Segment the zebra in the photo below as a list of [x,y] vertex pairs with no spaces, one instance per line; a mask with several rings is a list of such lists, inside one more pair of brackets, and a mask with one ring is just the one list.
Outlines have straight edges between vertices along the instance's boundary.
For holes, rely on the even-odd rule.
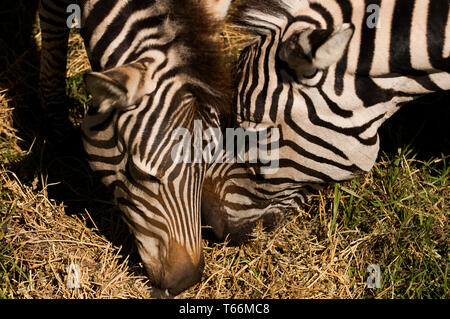
[[59,130],[58,121],[65,116],[64,96],[69,12],[69,5],[78,5],[81,13],[80,30],[93,71],[84,75],[84,81],[93,101],[82,123],[82,138],[87,158],[92,169],[111,190],[116,202],[132,232],[141,258],[152,283],[164,291],[177,294],[200,280],[204,264],[202,252],[200,214],[201,191],[207,168],[205,163],[177,164],[170,157],[174,142],[170,134],[177,126],[193,131],[195,121],[201,121],[206,127],[220,127],[220,117],[228,112],[231,105],[231,76],[227,69],[219,35],[231,0],[41,0],[39,9],[42,41],[40,86],[47,109],[47,119],[55,126],[48,131]]
[[202,197],[202,213],[219,238],[230,235],[233,240],[241,241],[261,218],[268,227],[284,219],[289,208],[300,206],[321,187],[337,182],[349,180],[367,173],[375,163],[379,150],[378,128],[404,104],[428,93],[450,89],[450,13],[448,0],[249,0],[239,5],[232,21],[244,30],[255,34],[254,39],[241,53],[236,71],[233,127],[257,130],[271,128],[279,129],[279,168],[272,172],[263,169],[263,164],[216,163],[209,168]]

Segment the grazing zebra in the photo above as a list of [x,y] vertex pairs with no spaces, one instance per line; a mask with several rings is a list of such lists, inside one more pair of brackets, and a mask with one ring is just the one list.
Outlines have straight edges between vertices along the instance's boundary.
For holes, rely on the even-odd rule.
[[135,236],[139,253],[153,283],[176,294],[197,282],[201,276],[203,265],[201,242],[200,211],[201,191],[206,171],[205,163],[177,164],[171,159],[171,151],[177,142],[170,137],[175,128],[182,127],[192,131],[197,120],[207,127],[220,127],[219,117],[232,105],[228,98],[230,89],[221,46],[218,36],[231,0],[41,0],[40,19],[42,33],[41,90],[48,107],[48,117],[65,112],[63,103],[68,33],[67,21],[70,17],[66,10],[70,4],[77,4],[81,10],[81,32],[93,71],[85,76],[85,83],[93,98],[93,104],[82,124],[83,141],[90,165],[113,191],[116,201]]
[[244,129],[279,128],[279,169],[273,172],[263,171],[261,165],[217,163],[210,168],[203,192],[202,207],[205,220],[213,226],[217,235],[222,237],[229,233],[237,240],[262,217],[269,225],[283,218],[285,208],[299,205],[319,187],[334,182],[347,180],[368,172],[374,164],[379,150],[378,129],[400,106],[425,94],[450,89],[450,15],[449,0],[248,0],[237,9],[234,21],[244,29],[256,33],[255,39],[241,54],[238,66],[235,104],[236,126]]

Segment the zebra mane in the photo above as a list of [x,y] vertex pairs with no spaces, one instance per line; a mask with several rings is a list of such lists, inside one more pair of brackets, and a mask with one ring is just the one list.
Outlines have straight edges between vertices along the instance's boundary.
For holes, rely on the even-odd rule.
[[170,1],[169,16],[179,27],[177,31],[176,41],[187,49],[187,71],[190,76],[197,80],[197,84],[192,84],[190,89],[194,97],[196,106],[200,112],[210,112],[210,106],[216,107],[219,113],[224,115],[231,113],[232,101],[232,88],[231,73],[227,66],[225,50],[223,48],[223,44],[218,36],[222,30],[224,22],[216,19],[196,0],[174,0]]
[[269,25],[274,26],[281,26],[286,19],[291,17],[292,15],[301,4],[308,3],[308,0],[240,0],[238,3],[234,11],[232,12],[230,22],[238,26],[258,34],[261,33],[265,33]]

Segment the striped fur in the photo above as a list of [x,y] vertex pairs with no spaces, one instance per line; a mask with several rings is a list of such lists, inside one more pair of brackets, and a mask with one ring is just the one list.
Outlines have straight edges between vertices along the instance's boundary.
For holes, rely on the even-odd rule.
[[[92,168],[112,190],[128,224],[135,236],[140,255],[153,283],[173,293],[178,293],[199,280],[201,276],[203,261],[201,244],[200,207],[201,190],[207,168],[206,164],[175,164],[171,158],[171,151],[178,141],[172,140],[171,133],[177,128],[185,128],[192,132],[195,120],[201,120],[205,127],[220,127],[219,118],[230,106],[228,77],[218,36],[230,0],[80,0],[75,2],[82,8],[81,31],[93,71],[85,76],[86,85],[93,97],[93,104],[82,124],[83,140],[88,159]],[[64,90],[66,49],[67,45],[66,8],[74,0],[42,0],[40,12],[43,39],[41,81],[43,94],[48,104],[65,108],[61,103]]]
[[[215,228],[219,237],[229,233],[238,238],[260,218],[272,223],[284,217],[284,209],[300,204],[321,185],[347,180],[368,172],[373,166],[379,151],[378,128],[404,104],[428,93],[450,89],[450,13],[448,0],[248,0],[238,9],[234,21],[243,28],[256,33],[255,41],[241,53],[236,84],[235,125],[246,129],[252,127],[277,127],[281,130],[279,170],[272,174],[266,174],[253,165],[216,164],[209,171],[202,202],[204,215]],[[373,3],[380,7],[378,25],[373,25]]]

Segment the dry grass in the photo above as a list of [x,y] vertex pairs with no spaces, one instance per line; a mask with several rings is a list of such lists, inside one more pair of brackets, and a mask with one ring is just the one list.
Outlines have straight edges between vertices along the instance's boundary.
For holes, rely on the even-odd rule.
[[268,234],[260,228],[254,231],[255,238],[250,242],[239,247],[227,247],[226,245],[208,246],[206,250],[207,254],[207,261],[205,280],[195,288],[181,295],[181,297],[192,298],[286,298],[354,298],[362,295],[364,291],[364,282],[356,282],[346,274],[346,262],[342,257],[345,251],[337,251],[337,242],[336,238],[319,239],[313,232],[315,226],[307,212],[302,211],[294,214],[285,225]]
[[[449,190],[446,157],[426,163],[416,161],[403,153],[395,157],[382,159],[374,170],[366,177],[318,194],[311,204],[293,212],[285,224],[269,233],[258,227],[254,233],[254,238],[247,243],[237,247],[204,239],[205,271],[201,282],[176,298],[368,298],[448,297],[447,276],[449,262],[448,241]],[[33,145],[19,143],[12,113],[20,98],[4,84],[0,89],[0,130],[2,162],[0,174],[0,297],[13,298],[151,298],[152,291],[135,251],[128,246],[123,223],[118,222],[116,209],[107,203],[95,206],[89,205],[82,194],[72,213],[67,212],[70,199],[53,199],[50,190],[66,181],[62,177],[52,182],[42,167],[42,152]],[[68,67],[68,94],[79,103],[75,113],[80,119],[88,101],[81,84],[80,73],[90,69],[79,35],[75,33],[71,36]],[[239,50],[251,38],[230,27],[224,34],[228,52],[233,60]],[[366,290],[367,266],[374,263],[381,264],[383,273],[383,284],[381,289]],[[81,270],[81,289],[69,289],[66,283],[68,276],[67,267],[72,264],[78,265]],[[431,277],[418,282],[416,274],[426,271]],[[17,175],[24,170],[29,170],[27,181]],[[406,262],[409,256],[414,256],[420,263]],[[30,156],[39,159],[30,166],[27,162]],[[398,175],[398,180],[391,185],[389,180]],[[415,192],[417,196],[411,200],[409,192]],[[81,175],[81,179],[90,179],[90,175]]]
[[[6,217],[2,223],[5,233],[4,239],[11,248],[9,255],[28,277],[14,283],[15,288],[4,287],[3,295],[16,298],[147,298],[151,296],[151,290],[140,264],[130,265],[129,260],[121,255],[120,247],[116,247],[101,235],[96,227],[88,228],[85,224],[91,219],[88,212],[71,217],[65,213],[63,205],[49,199],[45,189],[35,189],[31,186],[23,185],[13,172],[4,170],[0,173],[1,193],[6,194],[2,204]],[[347,266],[353,250],[365,239],[359,238],[344,249],[339,248],[339,239],[335,234],[321,239],[314,233],[317,228],[316,220],[311,218],[312,205],[309,212],[301,211],[295,212],[285,225],[268,234],[260,228],[255,230],[255,238],[248,243],[239,247],[231,247],[224,243],[212,243],[204,240],[206,265],[202,282],[177,297],[179,298],[353,298],[364,296],[364,278],[350,278]],[[72,263],[81,266],[81,289],[68,289],[66,283],[68,275],[67,268]],[[319,211],[326,213],[326,208],[319,205]],[[323,206],[327,199],[322,198]]]
[[[77,216],[71,217],[67,216],[62,205],[49,199],[45,189],[39,190],[23,185],[14,173],[4,170],[0,173],[1,193],[11,194],[12,201],[4,200],[3,205],[8,205],[7,220],[3,225],[6,235],[4,239],[12,249],[10,254],[14,259],[14,263],[24,271],[28,278],[22,281],[9,291],[2,291],[5,296],[26,298],[148,298],[150,290],[146,285],[146,277],[133,275],[128,264],[128,259],[123,260],[120,255],[120,250],[101,236],[93,229],[86,228],[86,222]],[[75,264],[81,266],[81,289],[68,289],[66,284],[68,265]]]
[[16,143],[21,139],[17,137],[17,130],[13,126],[12,115],[13,111],[13,107],[11,107],[11,99],[8,97],[6,88],[2,90],[0,87],[0,159],[2,163],[7,164],[10,160],[15,158],[14,154],[15,155],[20,154],[22,151]]

